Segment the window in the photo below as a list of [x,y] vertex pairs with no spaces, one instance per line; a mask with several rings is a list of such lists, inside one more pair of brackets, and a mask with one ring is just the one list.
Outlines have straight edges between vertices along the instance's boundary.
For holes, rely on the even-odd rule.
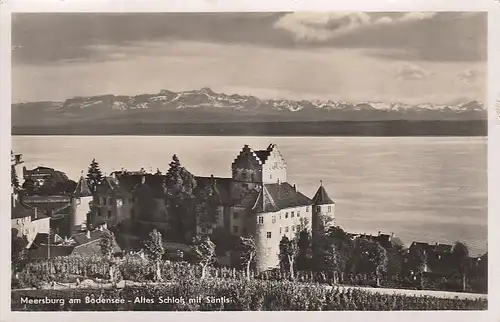
[[328,206],[328,212],[331,212],[331,206]]
[[112,211],[110,210],[108,210],[108,218],[111,218],[112,214]]
[[234,212],[233,215],[233,219],[237,219],[239,216],[238,212]]
[[319,213],[321,210],[321,206],[317,206],[316,209]]
[[285,213],[285,218],[288,218],[288,212]]
[[270,174],[270,179],[272,179],[272,174]]
[[289,227],[287,227],[289,226],[285,227],[285,233],[289,232]]
[[266,234],[268,239],[270,239],[272,234],[270,233],[272,232],[267,232],[267,234]]
[[102,198],[102,204],[105,205],[106,205],[107,198]]
[[201,227],[201,229],[200,229],[202,233],[206,233],[207,230],[206,227]]
[[300,217],[300,211],[297,211],[297,217]]
[[309,212],[309,207],[306,207],[306,212]]
[[259,216],[258,221],[259,224],[263,224],[263,216]]
[[276,216],[272,216],[272,223],[276,223]]
[[236,234],[238,233],[238,226],[233,226],[233,233]]
[[282,233],[282,227],[280,227],[279,230],[280,236]]
[[292,211],[291,214],[291,218],[295,217],[294,216],[294,211]]

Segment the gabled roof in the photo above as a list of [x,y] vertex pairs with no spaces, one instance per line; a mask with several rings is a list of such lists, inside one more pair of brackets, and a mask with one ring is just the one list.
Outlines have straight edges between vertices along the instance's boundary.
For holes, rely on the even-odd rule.
[[92,194],[89,187],[86,179],[82,175],[79,180],[76,187],[74,193],[73,191],[73,196],[78,197],[85,197],[92,196]]
[[[50,258],[64,256],[69,256],[73,251],[75,247],[74,245],[66,245],[64,246],[60,245],[54,246],[56,245],[50,245]],[[36,248],[30,249],[28,252],[28,258],[31,260],[41,259],[45,259],[49,257],[49,245],[41,245]]]
[[258,213],[273,212],[279,211],[280,209],[276,204],[271,195],[266,187],[266,185],[263,185],[263,186],[252,209],[254,211]]
[[17,201],[11,205],[11,219],[25,218],[28,217],[34,217],[35,213],[35,209],[21,202]]
[[333,204],[335,203],[331,200],[326,191],[322,185],[321,184],[317,191],[312,200],[315,205],[322,205],[329,204]]
[[253,152],[255,152],[255,153],[262,162],[264,165],[271,152],[270,150],[258,150]]
[[249,208],[258,213],[265,212],[273,212],[289,208],[312,205],[312,201],[307,197],[298,191],[287,182],[280,183],[264,184],[260,191],[254,190],[249,193],[240,201],[238,205],[247,208]]
[[85,232],[78,233],[71,236],[71,240],[72,238],[78,246],[79,245],[85,244],[91,241],[96,240],[101,238],[104,232],[100,230],[92,230],[94,231],[90,231],[90,238],[87,237],[87,233]]

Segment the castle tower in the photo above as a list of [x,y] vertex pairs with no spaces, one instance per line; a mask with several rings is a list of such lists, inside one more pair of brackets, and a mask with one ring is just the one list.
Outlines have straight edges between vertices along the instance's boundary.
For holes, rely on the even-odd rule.
[[251,226],[255,226],[250,229],[254,231],[253,235],[257,247],[256,262],[255,262],[257,270],[261,271],[275,266],[279,263],[279,243],[282,236],[280,235],[279,226],[274,222],[279,213],[280,209],[265,186],[264,184],[260,191],[257,200],[251,210],[256,214],[251,217]]
[[88,222],[89,218],[88,218],[91,211],[91,205],[93,197],[87,182],[82,173],[75,190],[71,198],[70,226],[71,232],[81,231],[87,229],[89,225]]
[[321,180],[320,186],[317,191],[313,198],[312,228],[313,232],[322,230],[335,225],[335,203],[331,200],[322,184]]

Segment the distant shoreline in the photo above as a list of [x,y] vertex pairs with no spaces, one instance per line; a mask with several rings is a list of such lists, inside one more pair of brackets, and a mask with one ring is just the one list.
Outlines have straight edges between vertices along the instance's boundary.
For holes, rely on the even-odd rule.
[[130,124],[85,124],[81,123],[53,126],[12,126],[12,135],[126,135],[145,136],[154,135],[189,136],[286,136],[374,136],[383,137],[406,136],[487,136],[487,120],[453,121],[417,121],[395,120],[392,121],[331,121],[309,122],[244,122],[204,123]]

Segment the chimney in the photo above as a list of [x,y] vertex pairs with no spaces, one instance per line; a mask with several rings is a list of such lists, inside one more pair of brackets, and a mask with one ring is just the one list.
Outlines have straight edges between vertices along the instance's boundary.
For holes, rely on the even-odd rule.
[[297,191],[296,184],[294,184],[293,187],[295,191]]
[[378,231],[378,236],[382,235],[381,234],[381,231]]
[[89,239],[91,239],[90,230],[86,230],[86,237]]

